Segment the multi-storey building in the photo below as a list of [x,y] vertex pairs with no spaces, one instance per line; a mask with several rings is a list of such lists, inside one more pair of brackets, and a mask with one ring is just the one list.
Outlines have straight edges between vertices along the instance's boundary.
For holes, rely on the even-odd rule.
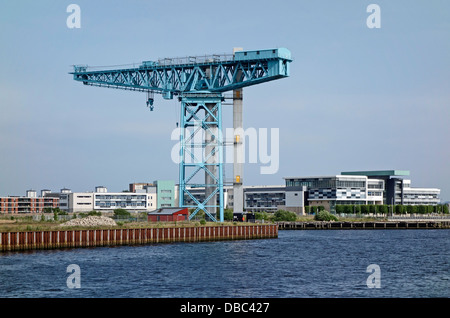
[[175,201],[176,196],[175,191],[175,182],[171,180],[158,180],[154,182],[156,189],[157,209],[164,207],[174,207],[178,205],[178,202]]
[[32,213],[32,214],[44,212],[44,209],[49,208],[59,208],[59,199],[50,197],[36,197],[36,191],[32,190],[27,190],[27,196],[22,197],[18,196],[0,197],[0,214],[17,214]]
[[251,212],[257,212],[261,211],[274,212],[278,210],[280,206],[285,206],[285,186],[277,185],[272,186],[244,186],[244,211]]
[[381,170],[379,171],[364,171],[342,172],[343,175],[354,175],[367,176],[369,180],[378,179],[384,180],[383,197],[383,204],[398,205],[436,205],[440,203],[440,189],[436,188],[411,188],[411,180],[402,178],[410,175],[410,172],[405,170]]
[[[304,206],[324,206],[327,211],[335,212],[335,206],[345,204],[373,204],[378,205],[382,204],[423,205],[435,205],[440,203],[439,194],[441,190],[434,188],[410,188],[411,181],[399,177],[409,175],[409,171],[393,170],[382,170],[380,171],[366,171],[342,172],[341,175],[331,176],[305,177],[285,177],[286,183],[286,209],[294,211],[298,213],[304,211]],[[296,194],[299,199],[294,199],[293,194]]]
[[164,207],[178,207],[177,188],[173,180],[157,180],[152,183],[133,183],[129,185],[130,192],[137,193],[151,193],[155,204],[151,204],[152,210],[158,209]]
[[94,210],[96,211],[111,212],[115,209],[122,208],[131,212],[150,211],[156,209],[156,197],[155,193],[135,193],[127,192],[109,193],[105,187],[96,187],[95,192],[72,192],[68,189],[64,189],[64,193],[60,193],[60,199],[61,201],[60,208],[70,213],[77,212],[89,212]]
[[440,189],[436,188],[415,188],[411,187],[411,180],[402,180],[402,183],[398,182],[396,186],[400,195],[400,199],[396,194],[396,199],[394,204],[413,205],[436,205],[440,203],[440,199],[439,197],[440,193]]
[[[336,205],[341,204],[361,205],[364,204],[382,204],[383,200],[382,191],[385,181],[377,179],[369,180],[367,176],[354,176],[334,175],[332,176],[294,177],[285,177],[286,183],[286,210],[293,210],[298,213],[304,213],[304,206],[322,206],[329,211],[334,212]],[[295,202],[292,202],[293,198],[292,193],[302,199]],[[296,207],[299,209],[292,209]]]

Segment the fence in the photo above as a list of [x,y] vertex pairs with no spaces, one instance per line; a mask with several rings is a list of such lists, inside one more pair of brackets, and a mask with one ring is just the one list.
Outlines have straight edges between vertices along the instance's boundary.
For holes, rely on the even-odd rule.
[[410,214],[406,215],[398,215],[388,216],[388,220],[437,220],[450,221],[450,215],[434,214]]
[[264,239],[278,237],[278,226],[274,224],[266,225],[211,226],[189,227],[145,228],[98,229],[34,231],[12,232],[8,232],[0,233],[0,251],[7,251],[41,249],[88,247],[144,244],[174,242],[195,242],[229,240]]

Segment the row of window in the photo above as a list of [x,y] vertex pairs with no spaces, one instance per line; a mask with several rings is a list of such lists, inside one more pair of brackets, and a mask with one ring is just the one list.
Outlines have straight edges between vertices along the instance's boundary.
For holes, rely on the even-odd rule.
[[[95,199],[100,200],[145,200],[147,196],[143,195],[137,195],[133,196],[127,195],[97,195],[96,194]],[[150,197],[151,199],[153,198],[151,197]]]
[[363,181],[357,181],[330,179],[318,179],[304,180],[286,179],[286,186],[291,187],[296,186],[294,187],[305,186],[311,188],[365,188],[367,182]]
[[103,202],[97,202],[99,201],[95,202],[95,206],[102,207],[144,207],[146,206],[145,202]]

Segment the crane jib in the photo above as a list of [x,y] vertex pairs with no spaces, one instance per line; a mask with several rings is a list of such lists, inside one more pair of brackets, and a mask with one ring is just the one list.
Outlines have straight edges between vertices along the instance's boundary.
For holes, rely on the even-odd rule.
[[75,66],[73,74],[74,80],[82,82],[87,85],[109,87],[128,90],[147,91],[164,94],[176,95],[188,92],[224,92],[257,84],[270,81],[289,76],[289,65],[291,61],[290,52],[286,49],[274,49],[270,50],[248,51],[236,52],[233,58],[220,58],[219,54],[211,58],[192,58],[164,59],[156,62],[146,61],[137,67],[107,70],[92,70],[87,66]]

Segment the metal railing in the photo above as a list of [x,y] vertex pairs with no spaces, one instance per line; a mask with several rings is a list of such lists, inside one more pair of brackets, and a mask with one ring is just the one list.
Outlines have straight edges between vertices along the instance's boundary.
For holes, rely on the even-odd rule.
[[408,215],[395,215],[391,216],[391,215],[388,216],[388,220],[450,220],[450,215],[434,214],[410,214]]
[[229,61],[234,61],[234,54],[211,54],[213,55],[195,56],[179,57],[158,59],[156,66],[178,65],[191,64],[200,64],[220,62]]
[[145,61],[138,63],[135,62],[126,64],[98,66],[80,65],[72,65],[75,72],[82,72],[102,70],[107,70],[124,69],[135,68],[144,66],[160,66],[181,65],[198,64],[202,64],[234,61],[234,54],[216,54],[196,56],[179,57],[169,58],[160,58],[156,61]]

